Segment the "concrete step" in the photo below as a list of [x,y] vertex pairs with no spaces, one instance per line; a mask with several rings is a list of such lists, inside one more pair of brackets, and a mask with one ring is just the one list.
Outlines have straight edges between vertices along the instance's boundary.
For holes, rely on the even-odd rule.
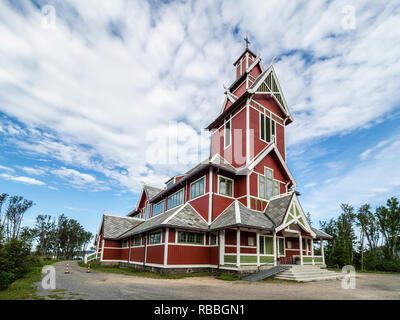
[[329,280],[340,279],[344,276],[342,274],[319,267],[321,266],[309,265],[294,265],[291,269],[284,271],[280,273],[275,276],[276,279],[288,280],[292,280],[300,282],[316,281]]
[[279,275],[275,276],[275,279],[287,280],[291,280],[299,282],[308,282],[315,281],[334,280],[342,279],[343,275],[339,274],[336,275],[324,275],[305,277],[287,276],[283,276]]
[[311,277],[328,276],[332,276],[336,274],[332,273],[316,273],[298,274],[293,274],[287,273],[285,274],[281,273],[283,274],[279,274],[276,276],[291,277],[295,277],[299,278],[304,277]]

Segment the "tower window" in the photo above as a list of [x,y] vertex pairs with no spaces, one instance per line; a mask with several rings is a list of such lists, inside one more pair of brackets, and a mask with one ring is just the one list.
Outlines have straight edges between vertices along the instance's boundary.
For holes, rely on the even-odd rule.
[[272,143],[270,142],[276,143],[276,121],[261,113],[260,114],[260,139],[268,143]]
[[264,176],[259,174],[258,178],[258,182],[259,198],[265,199],[269,200],[272,197],[280,194],[280,188],[279,181],[273,179],[273,172],[270,168],[265,168],[265,172]]
[[225,120],[224,138],[224,148],[226,148],[231,145],[231,115],[229,118]]

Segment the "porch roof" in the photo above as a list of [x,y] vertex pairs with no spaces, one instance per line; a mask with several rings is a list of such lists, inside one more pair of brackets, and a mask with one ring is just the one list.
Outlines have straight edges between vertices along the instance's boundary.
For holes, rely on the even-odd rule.
[[230,204],[214,221],[210,226],[210,230],[214,230],[223,229],[229,227],[247,227],[255,229],[273,230],[274,226],[271,220],[263,213],[258,211],[252,210],[243,205],[240,201],[236,200]]
[[332,236],[326,233],[321,230],[317,229],[313,227],[310,228],[314,231],[314,234],[315,232],[317,238],[320,238],[324,240],[332,240],[333,238]]
[[197,212],[189,203],[185,204],[170,210],[166,212],[144,221],[144,222],[119,235],[118,239],[122,239],[141,233],[157,229],[163,227],[170,227],[194,230],[203,231],[208,231],[208,224]]
[[122,216],[105,214],[103,216],[104,231],[103,236],[106,239],[115,239],[121,234],[131,229],[136,226],[140,225],[144,220],[139,219],[125,216]]
[[294,194],[294,192],[293,192],[289,194],[288,195],[277,198],[270,200],[266,208],[265,213],[269,219],[271,219],[275,226],[277,226],[281,225],[288,209],[289,209],[289,205]]

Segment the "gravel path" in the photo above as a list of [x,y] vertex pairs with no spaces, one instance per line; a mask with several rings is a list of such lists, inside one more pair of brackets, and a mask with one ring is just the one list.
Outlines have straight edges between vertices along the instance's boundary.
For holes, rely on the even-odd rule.
[[378,274],[358,274],[356,280],[356,289],[352,290],[342,289],[340,280],[303,283],[281,282],[264,282],[228,281],[218,280],[212,277],[204,277],[177,279],[154,279],[127,275],[97,272],[86,273],[86,269],[79,267],[75,261],[69,261],[70,274],[64,274],[66,262],[60,262],[53,265],[56,269],[56,290],[43,290],[41,284],[37,282],[38,290],[37,295],[47,299],[74,299],[97,300],[126,300],[159,299],[163,300],[190,299],[198,300],[203,299],[238,299],[242,300],[251,299],[341,299],[400,299],[400,275]]

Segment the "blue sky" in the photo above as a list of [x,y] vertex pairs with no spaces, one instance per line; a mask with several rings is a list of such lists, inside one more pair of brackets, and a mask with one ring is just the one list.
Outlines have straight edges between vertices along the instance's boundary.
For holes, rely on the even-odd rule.
[[[298,183],[303,208],[313,215],[315,222],[337,216],[341,201],[358,206],[366,202],[374,205],[383,204],[388,197],[400,195],[400,172],[398,161],[400,154],[400,51],[398,47],[400,6],[391,1],[315,1],[301,4],[294,1],[219,1],[144,2],[122,1],[49,1],[21,2],[3,1],[0,5],[0,36],[4,44],[0,48],[0,192],[23,195],[37,204],[26,214],[25,225],[31,225],[38,214],[65,215],[80,221],[91,232],[96,232],[103,211],[124,215],[134,208],[143,182],[161,186],[169,176],[186,171],[208,153],[208,135],[201,130],[218,115],[224,98],[222,84],[229,85],[235,78],[232,64],[244,49],[243,36],[249,35],[252,51],[260,50],[264,65],[268,65],[273,56],[277,56],[274,67],[295,121],[287,129],[288,163]],[[175,135],[171,127],[180,133],[178,149],[193,156],[189,162],[173,158],[157,164],[158,156],[171,149],[166,141]],[[347,28],[343,21],[348,13],[347,4],[353,7],[355,15],[354,28]]]

